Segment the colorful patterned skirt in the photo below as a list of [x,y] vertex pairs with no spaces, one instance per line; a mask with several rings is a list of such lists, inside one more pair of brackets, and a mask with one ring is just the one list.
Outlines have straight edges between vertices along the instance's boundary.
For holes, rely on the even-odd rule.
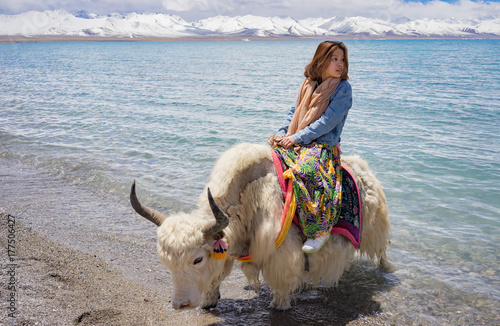
[[308,239],[314,239],[319,237],[328,235],[333,227],[337,222],[340,210],[342,187],[342,172],[340,158],[337,148],[324,144],[314,143],[302,146],[299,152],[295,152],[294,147],[290,147],[286,149],[278,145],[274,149],[282,159],[285,165],[285,169],[291,169],[285,173],[293,172],[293,187],[297,202],[296,214],[303,232]]

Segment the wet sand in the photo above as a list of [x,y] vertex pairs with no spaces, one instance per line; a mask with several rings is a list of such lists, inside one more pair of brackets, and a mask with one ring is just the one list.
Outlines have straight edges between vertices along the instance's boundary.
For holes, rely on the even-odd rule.
[[[2,264],[2,296],[1,323],[7,325],[251,325],[265,325],[267,320],[273,325],[336,325],[379,324],[383,323],[383,312],[379,303],[370,298],[376,288],[361,290],[349,282],[335,290],[314,290],[297,296],[295,304],[301,308],[286,312],[274,311],[267,307],[271,299],[267,290],[263,287],[259,297],[230,300],[223,298],[218,307],[209,311],[195,310],[177,312],[169,308],[170,297],[166,292],[156,291],[133,280],[100,258],[59,244],[18,223],[18,218],[7,214],[1,214],[1,248],[7,248],[8,230],[14,230],[15,242],[10,256],[4,249],[1,256]],[[329,311],[323,320],[310,319],[306,312],[310,309]],[[379,284],[384,283],[382,275],[374,269],[367,276]],[[8,291],[7,286],[10,279],[16,290]],[[9,301],[10,293],[14,293],[15,300]],[[357,267],[370,270],[366,265]]]
[[[167,315],[163,307],[169,300],[168,295],[152,291],[131,280],[101,259],[89,254],[60,245],[17,223],[17,218],[6,214],[1,214],[1,248],[7,248],[8,230],[14,230],[11,257],[2,250],[2,274],[3,287],[1,323],[7,325],[181,325],[183,320]],[[15,293],[14,300],[7,300]],[[15,287],[9,289],[8,284]]]

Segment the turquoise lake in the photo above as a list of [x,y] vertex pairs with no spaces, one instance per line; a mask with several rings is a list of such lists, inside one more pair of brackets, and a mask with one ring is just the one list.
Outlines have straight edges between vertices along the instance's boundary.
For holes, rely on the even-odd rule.
[[[44,201],[43,187],[39,191],[40,207],[25,207],[21,190],[0,190],[0,211],[18,214],[21,223],[39,227],[42,233],[50,234],[48,227],[75,225],[124,238],[149,239],[156,235],[142,223],[119,223],[119,217],[111,213],[114,223],[106,224],[96,217],[81,218],[92,202],[78,202],[80,192],[89,192],[119,211],[125,211],[131,182],[135,178],[143,202],[168,213],[193,210],[215,161],[222,152],[241,142],[262,143],[280,127],[290,107],[294,105],[305,67],[320,41],[289,41],[104,42],[0,44],[0,170],[8,171],[10,184],[39,173],[49,183],[56,180],[75,193],[59,190],[60,201]],[[374,311],[387,324],[474,325],[500,324],[500,40],[348,40],[350,81],[353,91],[353,103],[342,136],[343,155],[358,154],[365,159],[382,183],[388,200],[392,229],[392,245],[387,255],[396,268],[394,272],[383,276],[380,285],[370,294],[379,305]],[[343,282],[364,282],[363,271],[373,273],[370,267],[361,264],[360,270]],[[270,317],[264,310],[253,325],[267,325]],[[70,243],[74,229],[61,241]],[[318,325],[311,321],[301,319],[300,325]],[[77,242],[74,246],[84,251],[86,244]],[[70,199],[72,214],[64,214]],[[41,211],[48,215],[42,221],[36,213]],[[7,173],[0,174],[0,181],[7,181]]]

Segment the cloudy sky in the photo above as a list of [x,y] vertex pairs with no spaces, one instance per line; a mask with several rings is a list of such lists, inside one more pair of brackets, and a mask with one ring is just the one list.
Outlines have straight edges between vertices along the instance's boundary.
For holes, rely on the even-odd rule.
[[60,9],[61,8],[73,13],[83,10],[91,13],[102,14],[117,13],[126,14],[132,12],[154,12],[169,13],[177,15],[188,21],[193,21],[218,15],[235,16],[249,14],[263,16],[288,16],[298,19],[310,17],[319,17],[328,18],[336,16],[348,17],[353,16],[359,16],[389,19],[400,17],[407,17],[411,19],[428,18],[459,18],[500,17],[500,0],[365,0],[0,0],[0,14],[15,14],[32,10],[40,11]]

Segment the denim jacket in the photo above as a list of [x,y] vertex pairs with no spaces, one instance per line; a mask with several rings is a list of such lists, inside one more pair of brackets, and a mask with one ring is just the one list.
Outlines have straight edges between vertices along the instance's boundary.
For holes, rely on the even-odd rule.
[[[340,141],[340,136],[347,117],[348,112],[352,105],[352,91],[350,83],[342,79],[335,91],[330,98],[330,104],[322,116],[303,129],[292,135],[297,144],[309,144],[313,142],[326,144],[332,146],[336,146]],[[287,116],[283,125],[278,131],[277,135],[285,136],[296,108],[292,107]]]

